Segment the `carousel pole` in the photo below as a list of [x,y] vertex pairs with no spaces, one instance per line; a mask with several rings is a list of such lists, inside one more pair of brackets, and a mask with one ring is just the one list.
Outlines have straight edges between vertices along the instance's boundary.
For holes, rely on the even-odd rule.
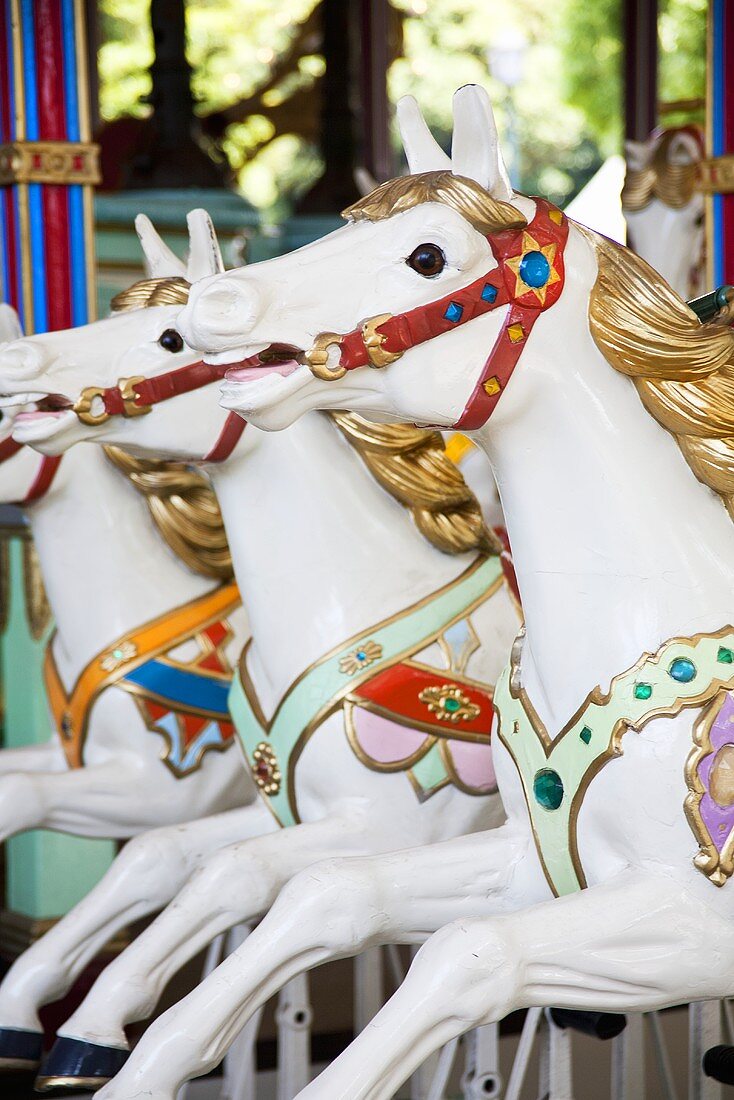
[[[97,315],[93,231],[93,186],[98,178],[96,147],[91,144],[85,8],[84,0],[0,0],[0,297],[18,310],[25,333],[37,333],[85,324]],[[5,910],[0,927],[0,952],[11,957],[84,895],[106,870],[115,852],[112,842],[84,840],[47,832],[33,832],[11,839],[7,845]],[[6,746],[46,741],[50,735],[50,721],[41,672],[42,658],[52,625],[42,613],[40,579],[27,533],[16,528],[8,536],[8,602],[2,654]]]
[[91,143],[84,0],[0,0],[0,184],[2,188],[1,247],[3,282],[6,298],[19,312],[26,333],[54,330],[87,323],[96,316],[93,236],[93,185],[98,181],[97,148]]
[[709,274],[709,285],[716,286],[734,283],[734,88],[731,77],[734,65],[734,0],[710,0],[709,11],[708,45],[707,130],[706,136],[708,157],[701,166],[701,187],[709,196],[707,207],[707,234]]

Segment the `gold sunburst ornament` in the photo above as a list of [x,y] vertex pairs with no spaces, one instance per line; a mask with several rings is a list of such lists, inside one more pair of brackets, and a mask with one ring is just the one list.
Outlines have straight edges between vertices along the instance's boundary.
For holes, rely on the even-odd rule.
[[123,641],[117,646],[103,655],[100,659],[100,666],[106,672],[113,672],[127,661],[136,656],[138,652],[138,647],[133,642],[127,641]]
[[369,640],[342,658],[339,663],[339,671],[350,676],[368,667],[381,658],[383,651],[382,646],[373,640]]
[[439,686],[432,686],[424,689],[420,692],[418,697],[439,720],[456,724],[461,721],[470,721],[478,716],[481,708],[470,700],[468,696],[463,693],[459,687],[453,684],[446,684]]
[[541,246],[529,232],[523,232],[521,254],[507,260],[506,265],[514,274],[516,281],[514,297],[520,297],[530,292],[534,293],[539,303],[544,306],[548,288],[560,280],[560,276],[554,265],[558,245],[551,243]]

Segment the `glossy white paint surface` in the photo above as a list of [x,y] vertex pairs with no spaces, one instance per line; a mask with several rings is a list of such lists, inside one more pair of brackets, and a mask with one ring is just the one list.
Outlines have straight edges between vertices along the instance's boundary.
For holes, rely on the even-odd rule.
[[[340,880],[367,900],[339,942],[376,938],[393,909],[405,904],[430,927],[420,903],[430,892],[429,914],[465,915],[426,944],[404,986],[347,1052],[301,1095],[324,1100],[386,1100],[430,1051],[464,1030],[530,1004],[637,1010],[731,993],[734,985],[733,886],[717,890],[692,866],[697,845],[684,817],[684,769],[695,715],[685,710],[677,719],[654,721],[624,741],[624,754],[592,781],[579,817],[579,845],[590,888],[572,897],[550,901],[540,873],[516,770],[499,745],[494,752],[508,823],[499,835],[452,841],[451,858],[433,859],[433,850],[396,856],[386,890],[377,870],[349,863],[322,869],[317,893]],[[592,247],[572,226],[566,254],[566,288],[559,302],[539,319],[501,404],[476,439],[493,464],[513,548],[527,621],[522,682],[553,734],[596,684],[602,685],[669,637],[723,627],[734,615],[734,532],[721,500],[696,480],[672,439],[646,413],[631,382],[607,365],[591,339],[586,313],[597,266]],[[348,226],[306,250],[199,284],[179,322],[186,337],[212,357],[239,359],[277,340],[307,349],[319,330],[350,331],[367,315],[405,310],[467,284],[492,266],[486,241],[450,210],[430,204],[378,223]],[[384,370],[359,369],[336,383],[317,382],[306,369],[223,386],[224,404],[266,428],[284,428],[312,408],[348,408],[373,416],[449,426],[457,420],[503,320],[498,311],[415,349]],[[505,199],[507,187],[486,95],[463,88],[456,98],[454,168]],[[449,261],[445,273],[428,282],[405,267],[404,257],[426,240],[441,244]],[[125,1087],[113,1084],[102,1093],[106,1100],[173,1096],[143,1058],[151,1091],[125,1070]],[[413,170],[433,169],[422,128],[412,115],[403,125]],[[193,1044],[193,1023],[180,1008],[162,1038],[178,1023]],[[259,945],[275,971],[274,942]],[[484,888],[475,906],[468,899],[479,876]],[[529,215],[533,205],[517,195],[512,201]],[[335,922],[340,909],[336,901],[325,910]]]
[[[349,637],[431,593],[465,570],[473,555],[446,556],[429,545],[417,531],[407,512],[380,488],[331,422],[316,413],[279,437],[248,427],[229,461],[209,470],[218,495],[254,640],[248,667],[266,715],[270,714],[292,680],[313,661]],[[204,860],[170,907],[104,974],[62,1033],[118,1046],[125,1044],[123,1025],[149,1013],[169,975],[225,926],[267,912],[284,883],[316,861],[339,855],[365,856],[411,845],[428,845],[459,834],[499,825],[504,816],[498,796],[473,797],[449,786],[420,803],[404,773],[381,774],[365,769],[348,746],[340,712],[323,722],[300,756],[296,779],[302,825],[250,839],[233,828],[232,845]],[[121,375],[158,373],[196,358],[190,350],[166,357],[154,341],[170,323],[170,311],[157,308],[137,312],[138,346],[117,357],[114,352],[132,330],[131,315],[112,318],[80,334],[30,339],[16,344],[17,378],[0,377],[0,388],[62,393],[72,398],[88,385],[112,385]],[[84,436],[95,441],[121,443],[137,451],[201,462],[224,424],[216,385],[159,405],[151,415],[85,429],[70,413],[16,430],[16,438],[32,432],[34,444],[48,453],[60,452]],[[471,616],[482,646],[469,660],[468,675],[493,684],[518,626],[518,614],[505,588]],[[196,1008],[222,989],[222,966],[190,997],[187,1010],[197,1014],[199,1040],[194,1047],[184,1041],[180,1057],[155,1059],[164,1073],[181,1075],[195,1072],[219,1033],[219,1016]],[[219,1003],[228,1015],[235,995],[243,1021],[267,995],[264,984],[244,982]],[[187,847],[217,828],[212,820],[187,832]],[[266,917],[260,925],[264,935],[281,935],[282,919]],[[431,645],[420,657],[442,669],[446,665],[437,647]],[[305,925],[310,938],[320,941],[324,926],[319,918]],[[297,951],[288,959],[295,973],[309,964]],[[89,921],[102,899],[87,899]],[[223,966],[238,968],[241,948]],[[101,338],[113,354],[99,356]],[[203,226],[202,217],[193,217],[192,229]]]

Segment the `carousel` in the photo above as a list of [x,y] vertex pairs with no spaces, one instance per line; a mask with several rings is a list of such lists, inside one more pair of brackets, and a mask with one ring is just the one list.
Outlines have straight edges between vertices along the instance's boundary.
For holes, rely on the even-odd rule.
[[534,3],[498,4],[489,29],[478,0],[275,0],[268,4],[171,0],[0,0],[0,836],[4,842],[0,923],[0,1096],[20,1100],[40,1094],[144,1100],[723,1100],[734,1076],[734,129],[734,0],[606,0],[547,13]]

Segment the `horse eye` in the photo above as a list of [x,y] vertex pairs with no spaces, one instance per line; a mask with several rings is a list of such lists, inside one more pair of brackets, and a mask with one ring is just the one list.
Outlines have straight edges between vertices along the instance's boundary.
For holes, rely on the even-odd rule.
[[180,334],[174,329],[167,329],[161,335],[158,340],[158,344],[164,349],[169,352],[174,353],[180,352],[184,346],[184,341]]
[[429,242],[418,246],[407,259],[406,263],[419,274],[425,277],[432,277],[438,275],[444,269],[446,261],[443,251],[436,245]]

